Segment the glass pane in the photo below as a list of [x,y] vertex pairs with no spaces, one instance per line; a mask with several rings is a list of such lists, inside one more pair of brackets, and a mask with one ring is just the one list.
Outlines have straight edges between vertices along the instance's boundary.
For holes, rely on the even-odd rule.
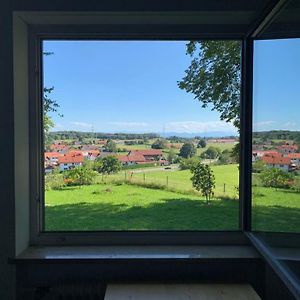
[[131,230],[238,230],[238,183],[239,173],[238,162],[240,78],[240,43],[236,41],[214,41],[198,42],[176,41],[44,41],[44,100],[45,227],[46,231]]
[[254,51],[254,113],[253,151],[252,156],[253,168],[253,195],[253,229],[261,231],[288,232],[300,232],[300,121],[299,117],[300,107],[299,97],[300,93],[300,39],[287,39],[284,40],[256,41]]

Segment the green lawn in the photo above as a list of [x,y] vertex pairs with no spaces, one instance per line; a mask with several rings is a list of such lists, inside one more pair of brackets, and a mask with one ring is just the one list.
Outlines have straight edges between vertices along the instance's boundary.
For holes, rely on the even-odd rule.
[[[134,173],[130,184],[115,185],[112,180],[124,180],[124,172],[105,178],[106,184],[101,182],[101,178],[98,179],[99,184],[80,187],[70,187],[55,191],[46,191],[46,230],[193,230],[236,230],[238,225],[238,202],[235,188],[238,184],[238,166],[234,165],[212,166],[216,179],[216,187],[215,198],[210,205],[206,205],[202,196],[195,195],[195,191],[191,193],[192,188],[190,180],[191,175],[189,171],[179,171],[153,170],[145,173],[145,184],[154,183],[163,185],[166,190],[149,188],[134,185],[135,183],[144,184],[144,173]],[[253,187],[253,229],[261,231],[277,231],[300,232],[300,194],[290,190],[259,187]],[[226,183],[226,193],[223,192],[223,183]],[[167,181],[166,176],[168,176],[168,187],[166,187]]]
[[[112,180],[121,179],[125,179],[130,180],[134,182],[140,182],[153,183],[164,185],[167,185],[171,188],[187,191],[192,190],[192,185],[190,179],[192,175],[189,170],[180,171],[164,170],[158,168],[150,172],[147,171],[138,173],[134,172],[131,176],[131,171],[127,170],[126,176],[124,171],[114,175],[106,176],[105,179],[108,183]],[[216,184],[215,195],[218,196],[234,198],[237,197],[237,191],[236,187],[238,186],[239,178],[238,169],[238,165],[232,164],[233,165],[212,166],[213,171],[216,179]],[[224,183],[225,185],[225,193],[224,190]]]
[[101,184],[81,187],[66,188],[62,191],[50,191],[46,192],[46,230],[65,230],[69,231],[76,230],[233,230],[238,228],[238,200],[213,200],[211,204],[207,206],[201,196],[188,195],[162,190],[157,190],[129,185]]

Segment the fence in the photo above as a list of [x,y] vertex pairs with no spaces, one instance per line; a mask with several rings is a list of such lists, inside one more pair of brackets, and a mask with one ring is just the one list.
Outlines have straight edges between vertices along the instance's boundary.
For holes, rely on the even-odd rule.
[[[190,177],[182,177],[175,175],[170,172],[168,174],[155,172],[140,172],[124,171],[117,174],[102,176],[98,182],[105,183],[127,182],[131,184],[135,184],[139,185],[148,186],[154,185],[158,188],[161,187],[165,189],[169,189],[173,191],[184,192],[196,192],[191,183]],[[238,198],[238,183],[235,185],[216,181],[215,188],[215,197],[221,197]]]

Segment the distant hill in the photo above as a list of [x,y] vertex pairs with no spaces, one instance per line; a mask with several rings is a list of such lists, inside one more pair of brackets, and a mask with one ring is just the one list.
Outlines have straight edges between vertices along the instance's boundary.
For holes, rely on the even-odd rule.
[[296,131],[280,130],[270,130],[272,131],[267,131],[253,132],[253,138],[258,138],[268,140],[293,140],[300,139],[300,131]]

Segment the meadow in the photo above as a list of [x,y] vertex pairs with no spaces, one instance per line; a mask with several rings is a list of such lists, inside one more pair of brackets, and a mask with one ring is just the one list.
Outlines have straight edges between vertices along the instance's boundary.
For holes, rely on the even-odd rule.
[[[134,173],[131,179],[127,176],[125,183],[124,179],[125,175],[124,171],[118,174],[104,177],[99,177],[96,184],[79,187],[66,187],[61,190],[51,190],[46,192],[46,209],[45,213],[46,221],[46,230],[63,230],[67,231],[78,230],[238,230],[238,216],[239,204],[236,187],[238,183],[238,165],[224,165],[222,166],[212,166],[216,179],[215,197],[208,206],[202,195],[193,189],[190,180],[191,174],[189,170],[182,171],[163,170],[159,168],[154,168],[147,172]],[[300,228],[300,194],[292,190],[258,187],[253,187],[253,229],[260,231],[280,231],[297,232]]]

